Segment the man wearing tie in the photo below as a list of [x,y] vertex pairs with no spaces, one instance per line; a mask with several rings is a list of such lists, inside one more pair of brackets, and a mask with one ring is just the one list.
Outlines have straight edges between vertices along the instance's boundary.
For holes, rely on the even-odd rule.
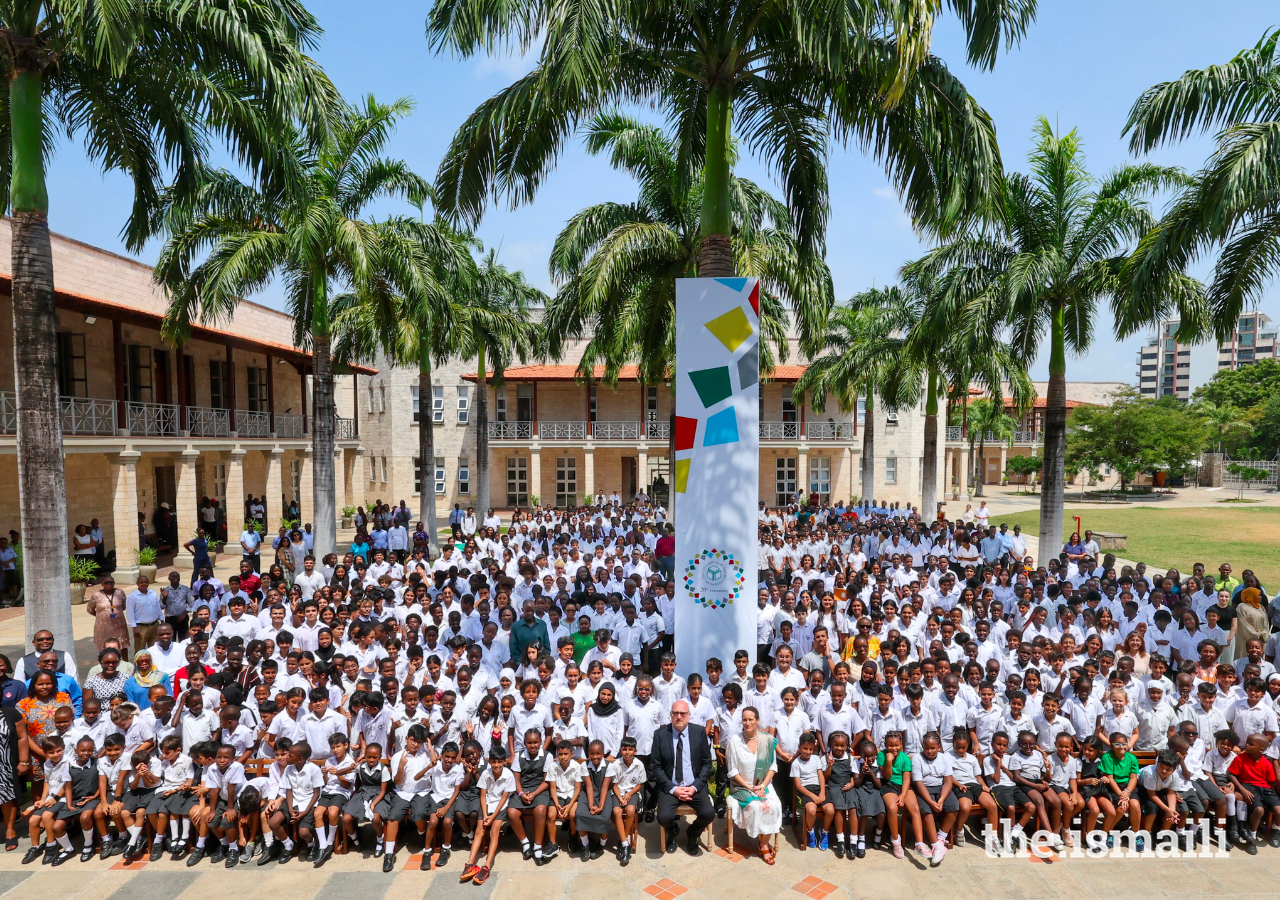
[[657,819],[666,832],[666,853],[675,852],[677,845],[677,807],[683,804],[691,806],[696,815],[686,832],[687,850],[693,856],[700,856],[699,836],[714,819],[714,811],[707,785],[711,771],[711,753],[705,729],[690,723],[690,706],[686,700],[676,700],[671,707],[671,724],[660,727],[655,735],[650,760],[653,778],[658,790]]

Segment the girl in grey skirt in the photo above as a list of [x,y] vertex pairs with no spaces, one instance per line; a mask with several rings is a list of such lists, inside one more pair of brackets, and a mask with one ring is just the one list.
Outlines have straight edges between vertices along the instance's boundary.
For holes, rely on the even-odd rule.
[[846,845],[846,832],[856,836],[858,816],[855,789],[855,775],[849,751],[849,737],[844,731],[835,731],[830,736],[830,752],[826,774],[827,797],[835,811],[831,837],[831,847],[837,858],[844,858]]
[[538,729],[528,729],[523,737],[523,747],[513,762],[513,771],[516,776],[517,789],[508,800],[508,820],[515,835],[521,841],[524,860],[536,858],[539,866],[543,864],[542,844],[546,825],[547,808],[550,803],[549,787],[545,773],[548,756],[543,750],[543,735]]
[[584,771],[582,792],[578,801],[575,824],[582,846],[582,858],[584,862],[601,857],[604,853],[603,845],[606,840],[612,817],[612,811],[616,801],[610,789],[613,778],[613,766],[604,760],[604,744],[599,740],[593,740],[588,747],[588,761]]
[[886,809],[883,799],[880,769],[876,764],[877,752],[875,744],[865,738],[858,746],[859,758],[857,762],[857,783],[854,789],[860,820],[855,832],[857,836],[856,858],[864,858],[866,853],[866,836],[874,820],[877,838],[885,825]]
[[467,777],[453,807],[455,825],[469,843],[480,816],[479,793],[479,781],[487,766],[483,756],[481,744],[474,740],[467,740],[462,747],[462,761],[467,773]]

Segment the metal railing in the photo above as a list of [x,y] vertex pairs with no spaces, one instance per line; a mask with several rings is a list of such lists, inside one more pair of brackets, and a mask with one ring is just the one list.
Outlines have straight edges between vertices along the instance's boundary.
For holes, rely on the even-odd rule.
[[186,410],[187,422],[187,430],[190,435],[196,437],[226,437],[230,436],[229,414],[228,410],[202,407],[188,406]]
[[637,421],[598,421],[592,424],[592,434],[595,439],[602,440],[639,440],[641,435],[641,423]]
[[645,437],[652,440],[670,441],[670,421],[655,421],[646,422]]
[[964,439],[964,430],[962,426],[946,426],[946,430],[945,441],[960,441]]
[[16,433],[17,417],[17,411],[16,396],[8,393],[0,393],[0,433]]
[[1015,443],[1038,443],[1042,440],[1039,432],[1027,431],[1015,431],[1013,439]]
[[81,398],[64,396],[60,398],[61,410],[61,426],[63,433],[81,435],[114,435],[117,427],[117,410],[115,401],[90,398]]
[[357,439],[354,419],[335,416],[335,432],[334,436],[335,440],[351,441]]
[[764,440],[799,440],[800,426],[798,422],[760,422],[759,427],[759,439]]
[[855,436],[855,430],[852,423],[830,422],[806,423],[806,436],[809,440],[828,441],[836,441],[853,440]]
[[126,407],[126,428],[132,435],[159,436],[173,437],[178,435],[178,407],[174,405],[136,402],[127,402]]
[[303,437],[303,420],[301,416],[285,414],[275,414],[275,433],[278,438],[294,439]]
[[270,436],[271,430],[271,416],[269,412],[248,411],[238,410],[236,417],[237,434],[241,437],[258,438],[265,438]]
[[587,423],[583,421],[543,421],[538,423],[538,434],[541,439],[554,441],[585,440],[587,433]]
[[525,421],[489,421],[487,430],[490,440],[531,440],[533,435],[533,423]]

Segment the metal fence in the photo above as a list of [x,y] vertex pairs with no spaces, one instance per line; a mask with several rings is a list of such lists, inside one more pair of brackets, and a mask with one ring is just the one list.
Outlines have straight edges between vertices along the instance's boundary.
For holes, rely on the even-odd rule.
[[[1242,484],[1255,488],[1276,487],[1278,482],[1278,468],[1280,464],[1277,459],[1267,460],[1233,460],[1224,455],[1222,473],[1224,487],[1232,487],[1239,488]],[[1266,477],[1245,479],[1231,469],[1233,464],[1262,470],[1267,473]]]

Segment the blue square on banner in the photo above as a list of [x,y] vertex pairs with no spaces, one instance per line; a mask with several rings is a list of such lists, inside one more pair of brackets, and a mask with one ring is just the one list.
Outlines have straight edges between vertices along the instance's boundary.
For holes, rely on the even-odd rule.
[[704,431],[704,447],[735,443],[739,438],[735,408],[731,406],[723,411],[708,417]]

